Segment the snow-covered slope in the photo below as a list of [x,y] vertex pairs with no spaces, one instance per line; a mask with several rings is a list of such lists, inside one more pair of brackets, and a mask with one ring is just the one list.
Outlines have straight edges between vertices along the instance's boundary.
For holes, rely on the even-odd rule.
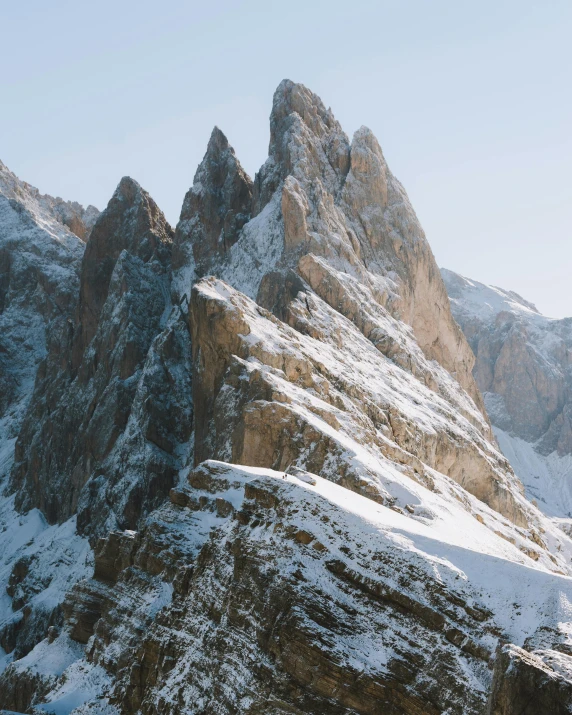
[[553,517],[572,517],[572,406],[570,401],[572,385],[572,319],[551,319],[541,315],[534,306],[513,292],[490,286],[465,278],[447,270],[442,270],[454,316],[461,326],[476,356],[474,372],[477,383],[484,394],[486,404],[501,449],[526,487],[528,497],[535,500],[544,512]]
[[[400,513],[308,472],[292,474],[208,461],[189,473],[187,483],[173,492],[171,500],[148,520],[140,533],[116,534],[98,546],[94,579],[80,584],[70,593],[66,606],[68,629],[53,643],[44,642],[8,672],[15,678],[19,672],[35,673],[50,683],[42,710],[69,713],[107,713],[144,712],[159,705],[163,713],[355,713],[468,714],[485,712],[493,677],[491,666],[499,639],[538,650],[548,673],[555,662],[569,668],[570,657],[564,654],[572,645],[572,580],[534,563],[508,542],[475,519],[466,520],[461,502],[436,518]],[[74,660],[68,644],[87,641],[86,657]],[[99,617],[94,630],[92,611]]]

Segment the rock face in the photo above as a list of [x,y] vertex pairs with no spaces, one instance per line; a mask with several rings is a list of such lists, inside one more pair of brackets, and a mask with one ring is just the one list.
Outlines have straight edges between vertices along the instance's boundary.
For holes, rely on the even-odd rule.
[[[252,297],[256,296],[275,242],[281,254],[275,262],[276,270],[293,269],[307,281],[309,277],[308,258],[326,260],[330,268],[352,278],[367,295],[393,317],[412,327],[416,340],[428,359],[435,359],[453,375],[480,407],[480,397],[471,376],[473,357],[450,313],[446,292],[427,241],[403,188],[390,172],[378,143],[371,131],[364,127],[357,131],[350,143],[340,126],[318,97],[301,85],[285,80],[277,89],[273,103],[269,157],[255,179],[253,212],[258,216],[243,232],[242,237],[230,255],[230,267],[219,275]],[[248,261],[255,264],[248,270]]]
[[[225,136],[216,126],[210,138],[205,156],[195,175],[194,184],[185,197],[175,236],[175,248],[173,258],[173,268],[175,272],[182,267],[191,266],[198,277],[212,271],[214,264],[221,261],[238,238],[239,231],[250,218],[252,199],[252,181],[243,170]],[[188,291],[188,284],[193,278],[184,273],[181,288]]]
[[15,494],[4,496],[13,460],[14,445],[31,401],[35,377],[48,352],[57,347],[57,337],[72,319],[79,283],[79,276],[84,244],[62,221],[62,212],[75,220],[74,230],[86,236],[98,211],[92,207],[85,211],[81,206],[39,194],[37,190],[17,178],[0,162],[0,495],[0,655],[0,661],[9,653],[8,658],[21,658],[46,636],[48,629],[62,624],[61,602],[68,584],[90,572],[87,542],[75,533],[75,520],[50,529],[37,509],[22,516],[14,511]]
[[[496,564],[508,588],[521,587],[521,606],[537,616],[537,593],[546,587],[545,576],[570,596],[570,581],[480,553],[480,567],[459,583],[459,569],[469,570],[474,552],[461,548],[431,554],[422,549],[427,542],[414,521],[305,471],[294,475],[209,461],[189,472],[186,482],[172,492],[170,502],[156,511],[139,533],[114,533],[96,545],[94,577],[73,587],[64,604],[66,623],[63,633],[40,653],[46,659],[69,644],[86,644],[85,658],[60,677],[45,668],[36,700],[52,710],[70,691],[78,696],[89,689],[89,701],[81,712],[97,712],[104,706],[115,712],[300,713],[409,713],[416,715],[447,712],[462,715],[486,712],[492,675],[490,669],[499,635],[515,637],[515,604],[508,604],[490,575]],[[498,707],[510,687],[532,680],[540,684],[545,673],[514,673],[498,655],[491,701]],[[18,662],[4,673],[5,703],[17,703]],[[28,657],[27,677],[36,669],[40,650]],[[536,703],[564,702],[564,687],[558,700],[536,696]],[[539,626],[536,638],[547,638],[547,629]],[[539,657],[514,648],[534,663]],[[569,657],[553,652],[564,663]]]
[[131,178],[122,180],[109,204],[96,223],[86,247],[80,277],[79,296],[74,322],[67,327],[39,374],[31,406],[16,444],[12,484],[17,490],[16,506],[24,511],[37,505],[51,523],[63,521],[78,511],[78,527],[88,536],[115,525],[134,529],[141,514],[158,505],[172,487],[178,464],[176,450],[188,441],[192,427],[190,387],[190,348],[187,328],[178,308],[172,308],[170,301],[170,257],[173,233],[153,200]]
[[[0,481],[4,480],[10,464],[2,458],[8,446],[16,437],[30,396],[38,364],[46,353],[49,335],[60,327],[71,314],[78,285],[78,274],[84,246],[80,238],[88,234],[98,213],[94,206],[85,210],[78,204],[70,204],[39,193],[37,189],[21,181],[0,162],[0,453]],[[77,235],[71,232],[62,218],[64,214],[72,218],[67,222],[77,227]]]
[[[195,442],[195,463],[214,458],[240,464],[284,470],[293,465],[323,475],[359,492],[363,489],[383,503],[395,503],[383,469],[373,469],[359,452],[372,450],[380,465],[385,459],[396,460],[426,487],[433,484],[432,470],[440,471],[519,525],[527,525],[526,507],[507,464],[474,427],[432,391],[381,355],[354,325],[313,294],[300,293],[289,305],[292,329],[222,282],[211,279],[199,282],[193,289],[190,317],[194,358]],[[433,378],[451,390],[452,399],[462,400],[462,395],[454,395],[452,381],[445,371],[433,370]],[[407,403],[400,403],[399,393],[406,390],[415,396],[416,416],[409,411]],[[479,414],[473,405],[473,418],[476,422]]]
[[442,270],[450,297],[452,309],[476,356],[474,371],[476,381],[484,396],[501,447],[526,485],[530,497],[535,498],[550,515],[563,517],[572,515],[571,481],[572,469],[572,408],[570,403],[572,392],[572,319],[553,320],[541,315],[533,305],[514,293],[466,279],[450,271]]
[[[65,313],[48,342],[10,462],[12,494],[5,497],[6,530],[0,533],[0,576],[7,590],[0,602],[0,707],[31,712],[120,713],[194,713],[479,714],[509,701],[511,689],[533,682],[543,687],[543,653],[572,653],[570,616],[572,539],[526,499],[507,459],[498,451],[472,372],[474,356],[451,314],[442,278],[404,190],[390,172],[376,138],[364,127],[349,141],[330,110],[306,88],[285,80],[274,93],[269,158],[251,182],[221,131],[215,128],[173,233],[150,196],[132,179],[124,179],[90,233]],[[536,670],[507,668],[502,645],[521,650]],[[68,573],[67,594],[60,581]]]
[[558,715],[567,715],[572,712],[572,660],[570,656],[554,651],[541,651],[537,654],[529,653],[513,645],[508,645],[501,648],[497,657],[492,691],[487,715],[535,715],[539,713],[554,713]]

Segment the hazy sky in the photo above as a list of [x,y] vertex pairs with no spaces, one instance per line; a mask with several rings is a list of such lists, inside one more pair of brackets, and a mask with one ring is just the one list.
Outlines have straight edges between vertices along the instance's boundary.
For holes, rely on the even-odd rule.
[[48,193],[104,208],[120,178],[128,173],[148,190],[173,224],[215,123],[224,131],[251,176],[266,158],[269,134],[268,121],[273,91],[283,77],[306,84],[330,106],[350,136],[363,123],[376,133],[391,168],[404,185],[421,220],[439,264],[479,280],[518,291],[552,317],[572,315],[572,90],[572,0],[503,1],[427,0],[325,1],[309,0],[226,2],[100,0],[96,3],[29,0],[25,3],[2,3],[2,81],[0,87],[0,158],[18,175]]

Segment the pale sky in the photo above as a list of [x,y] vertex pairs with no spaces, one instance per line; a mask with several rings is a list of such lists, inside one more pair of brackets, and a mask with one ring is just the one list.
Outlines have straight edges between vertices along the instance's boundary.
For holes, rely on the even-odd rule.
[[0,105],[0,158],[19,176],[44,192],[104,208],[121,176],[130,175],[149,191],[174,225],[215,123],[226,133],[244,167],[253,176],[266,157],[269,136],[268,119],[274,89],[284,77],[306,84],[330,106],[349,136],[364,123],[375,132],[391,168],[407,189],[439,264],[480,281],[515,290],[554,318],[572,314],[572,92],[572,2],[568,0],[482,0],[478,3],[461,0],[326,0],[185,2],[181,0],[100,0],[96,3],[32,0],[17,4],[0,0],[2,27]]

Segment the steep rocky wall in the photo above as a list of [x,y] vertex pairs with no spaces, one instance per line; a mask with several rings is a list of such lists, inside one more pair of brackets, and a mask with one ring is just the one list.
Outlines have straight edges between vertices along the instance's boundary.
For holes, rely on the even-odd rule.
[[[310,253],[323,258],[333,267],[351,275],[368,291],[371,299],[389,311],[392,316],[413,327],[415,338],[428,359],[438,361],[464,388],[484,413],[481,398],[471,375],[474,357],[450,312],[446,291],[426,238],[403,188],[389,170],[377,141],[368,128],[360,128],[351,143],[329,109],[304,86],[285,79],[275,92],[270,122],[271,135],[268,159],[255,177],[251,212],[254,217],[233,240],[215,244],[212,237],[221,235],[221,215],[233,215],[235,205],[246,216],[248,180],[225,140],[214,133],[185,205],[177,233],[178,245],[191,244],[199,265],[198,276],[213,273],[255,299],[265,274],[287,271],[303,272],[297,261]],[[187,275],[194,270],[190,262]],[[222,182],[221,167],[225,168]]]
[[[194,361],[194,399],[196,414],[195,463],[211,458],[281,470],[295,464],[357,490],[372,466],[353,466],[361,449],[370,449],[377,455],[409,465],[412,477],[426,484],[433,481],[427,470],[434,469],[450,476],[470,492],[518,524],[527,525],[527,509],[507,462],[483,438],[480,432],[436,394],[385,357],[348,321],[314,296],[300,293],[292,307],[297,331],[279,322],[275,317],[222,282],[211,278],[194,285],[190,314]],[[383,487],[378,473],[369,485],[370,495],[383,501]],[[400,384],[399,392],[410,392],[418,407],[414,415],[392,384]],[[446,373],[433,370],[434,378],[445,380]],[[348,453],[350,439],[355,446]]]
[[17,491],[17,507],[24,510],[39,506],[50,522],[61,522],[79,511],[78,527],[89,536],[116,524],[133,528],[142,514],[159,504],[174,482],[180,456],[176,450],[188,442],[192,428],[189,333],[179,308],[170,306],[170,257],[173,233],[153,200],[132,179],[122,179],[106,210],[101,214],[88,241],[82,264],[75,320],[65,324],[39,374],[32,403],[16,445],[12,484]]
[[4,483],[12,461],[13,443],[18,433],[30,399],[38,366],[50,348],[51,335],[59,333],[73,312],[79,281],[79,274],[84,245],[82,241],[62,224],[51,203],[32,187],[18,179],[0,161],[0,485]]

